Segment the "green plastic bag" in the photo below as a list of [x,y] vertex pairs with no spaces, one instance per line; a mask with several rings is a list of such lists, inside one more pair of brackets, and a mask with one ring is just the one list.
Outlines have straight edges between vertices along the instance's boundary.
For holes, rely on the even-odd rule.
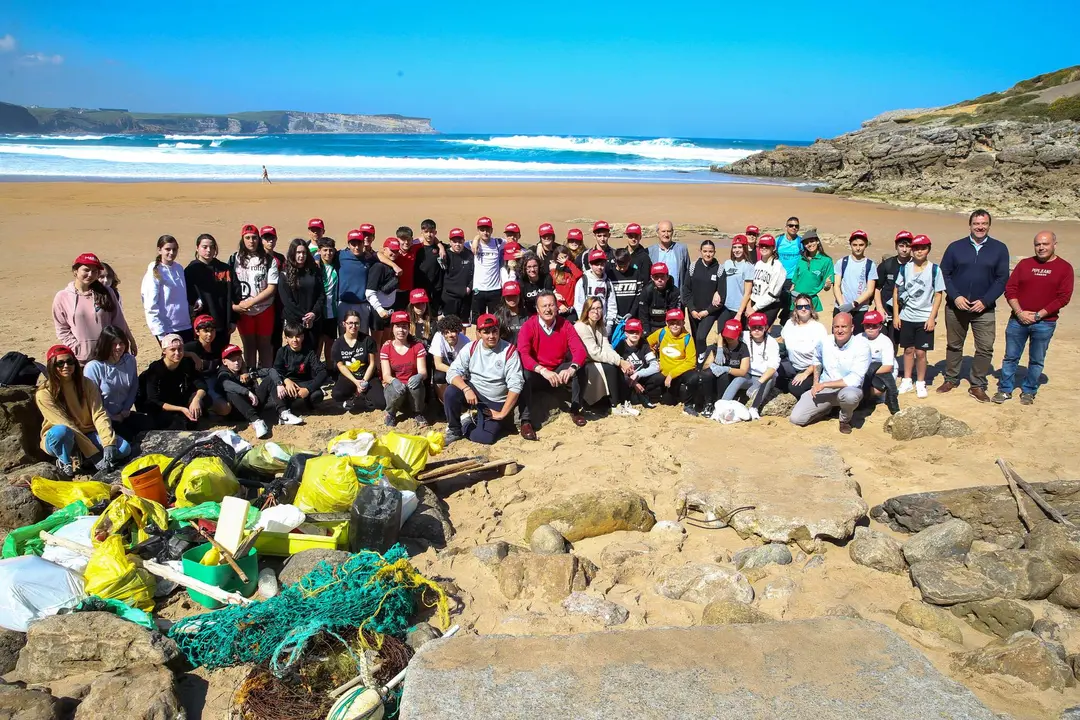
[[258,444],[242,456],[237,470],[243,474],[247,471],[260,475],[273,476],[278,475],[284,472],[291,457],[297,453],[318,454],[295,445],[270,441]]
[[1,555],[5,559],[34,554],[40,557],[44,550],[44,543],[39,536],[41,531],[51,532],[69,523],[75,519],[89,514],[89,509],[83,501],[79,500],[57,511],[38,523],[11,530],[5,539]]
[[80,602],[69,612],[89,612],[94,611],[109,612],[124,619],[147,628],[152,631],[158,630],[151,616],[146,612],[115,599],[107,599],[97,596],[91,596]]
[[[191,507],[175,508],[168,510],[168,514],[171,528],[175,529],[185,526],[189,521],[206,520],[218,521],[222,505],[218,502],[209,501]],[[253,527],[258,521],[260,514],[259,509],[253,506],[249,508],[245,522],[245,527]]]

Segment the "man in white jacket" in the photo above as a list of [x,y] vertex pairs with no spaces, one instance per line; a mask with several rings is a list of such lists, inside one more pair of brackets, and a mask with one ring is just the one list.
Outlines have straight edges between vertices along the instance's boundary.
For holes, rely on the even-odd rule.
[[789,421],[799,426],[804,426],[827,415],[833,407],[840,407],[839,429],[842,434],[852,433],[851,421],[854,412],[864,398],[862,388],[871,360],[871,348],[866,338],[862,335],[853,336],[853,319],[849,313],[840,312],[833,316],[833,335],[822,341],[814,369],[814,383],[810,390],[802,395],[792,411]]
[[141,294],[146,321],[150,331],[159,342],[166,334],[179,334],[184,342],[191,342],[194,338],[183,264],[175,262],[179,247],[176,239],[169,235],[163,235],[157,240],[158,256],[148,267],[141,284]]

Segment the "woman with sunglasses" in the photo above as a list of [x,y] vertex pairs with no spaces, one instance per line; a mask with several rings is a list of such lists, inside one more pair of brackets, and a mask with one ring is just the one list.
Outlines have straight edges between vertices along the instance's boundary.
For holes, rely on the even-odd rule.
[[343,405],[346,411],[355,412],[385,409],[382,384],[375,378],[378,361],[378,350],[373,339],[360,331],[361,317],[357,309],[346,310],[343,320],[344,334],[335,340],[331,353],[333,365],[339,372],[331,393],[332,400]]
[[828,331],[818,320],[818,313],[814,306],[813,298],[806,294],[799,294],[795,296],[793,316],[782,326],[780,341],[786,349],[787,358],[781,361],[779,372],[778,387],[798,398],[814,385],[813,370],[816,363],[819,345],[828,337]]
[[818,296],[820,292],[831,290],[834,277],[833,261],[822,249],[821,242],[816,232],[810,230],[802,240],[803,250],[793,273],[791,293],[793,298],[789,309],[794,309],[794,297],[802,295],[810,298],[815,312],[821,312],[822,305]]
[[[251,224],[243,226],[238,251],[229,259],[239,288],[233,310],[236,314],[237,324],[245,358],[254,366],[266,368],[273,366],[273,337],[275,330],[275,313],[274,306],[279,280],[279,269],[274,257],[266,249],[258,228]],[[270,227],[265,227],[266,234],[271,238],[270,248],[276,241],[276,231]]]
[[115,434],[97,385],[91,380],[85,377],[73,351],[64,345],[55,345],[47,351],[46,373],[35,394],[35,401],[44,421],[41,433],[41,448],[56,460],[57,469],[64,478],[72,478],[77,472],[81,457],[91,461],[101,455],[95,466],[98,470],[110,469],[131,453],[128,442]]
[[771,323],[763,313],[754,313],[748,320],[749,331],[744,335],[744,341],[750,356],[750,374],[733,379],[723,393],[722,400],[734,400],[739,392],[745,390],[747,396],[752,402],[752,409],[760,413],[776,382],[776,374],[780,364],[779,346],[776,340],[767,333]]
[[750,304],[747,308],[748,317],[757,314],[763,315],[767,321],[768,328],[776,319],[782,307],[781,300],[784,285],[787,279],[786,271],[777,258],[775,251],[775,240],[772,235],[765,234],[758,240],[758,252],[760,259],[756,264]]
[[179,251],[179,244],[172,235],[161,235],[157,241],[157,257],[148,267],[141,284],[141,293],[146,321],[151,333],[159,340],[167,334],[179,334],[185,342],[194,339],[184,268],[175,261]]
[[103,264],[94,253],[82,253],[73,261],[71,268],[73,279],[65,288],[56,293],[52,305],[52,313],[56,335],[61,344],[71,349],[80,363],[88,362],[96,353],[99,338],[104,328],[111,325],[120,328],[126,335],[129,341],[129,350],[132,355],[137,355],[137,347],[124,315],[123,309],[114,291],[102,284],[100,279],[103,268]]
[[277,291],[282,304],[285,322],[291,322],[303,328],[304,337],[303,346],[304,350],[320,355],[320,347],[322,320],[326,311],[326,299],[323,272],[316,264],[305,240],[296,237],[290,244],[286,254],[285,277],[283,282],[279,283]]
[[209,398],[206,385],[193,360],[185,355],[182,338],[175,333],[162,338],[162,358],[152,362],[139,378],[139,390],[136,401],[136,409],[149,415],[154,428],[162,430],[186,430],[195,428],[209,406]]

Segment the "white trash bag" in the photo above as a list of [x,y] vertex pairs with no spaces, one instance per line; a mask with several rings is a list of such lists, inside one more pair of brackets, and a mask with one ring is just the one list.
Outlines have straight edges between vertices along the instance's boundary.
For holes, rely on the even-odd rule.
[[715,403],[711,419],[719,422],[723,424],[731,424],[753,419],[753,415],[749,409],[742,403],[734,400],[720,400]]
[[[100,519],[96,516],[82,516],[55,530],[52,534],[57,537],[79,544],[93,550],[91,535],[94,524]],[[77,572],[82,575],[89,561],[88,557],[56,545],[47,544],[42,554],[43,559]]]
[[33,621],[55,614],[62,609],[74,607],[86,597],[82,576],[66,568],[33,555],[0,560],[0,627],[19,632],[25,632]]

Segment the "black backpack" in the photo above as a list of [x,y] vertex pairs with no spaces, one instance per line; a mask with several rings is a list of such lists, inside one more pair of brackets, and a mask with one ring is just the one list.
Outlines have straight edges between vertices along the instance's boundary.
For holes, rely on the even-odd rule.
[[35,386],[38,381],[41,371],[33,359],[20,352],[10,350],[0,358],[0,386]]

